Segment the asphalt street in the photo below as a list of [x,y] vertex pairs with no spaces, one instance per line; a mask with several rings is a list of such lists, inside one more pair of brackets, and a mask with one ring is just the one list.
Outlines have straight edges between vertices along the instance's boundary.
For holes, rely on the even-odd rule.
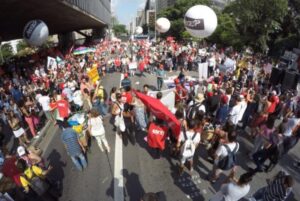
[[[135,132],[135,141],[131,142],[125,139],[122,140],[122,146],[116,148],[122,155],[115,154],[116,135],[109,121],[110,114],[104,120],[107,140],[111,148],[111,153],[102,153],[93,139],[91,145],[91,153],[87,153],[88,165],[87,169],[82,172],[76,170],[70,158],[67,154],[60,139],[60,135],[61,131],[56,127],[51,127],[47,137],[41,142],[40,146],[44,151],[45,160],[54,167],[49,177],[60,182],[63,194],[60,201],[121,201],[114,198],[116,186],[123,190],[124,200],[129,201],[138,201],[145,192],[162,192],[168,201],[181,201],[192,200],[197,201],[208,200],[219,188],[225,177],[224,175],[216,184],[212,185],[205,179],[207,174],[211,171],[212,165],[203,159],[206,154],[205,149],[201,146],[197,149],[195,169],[193,173],[187,171],[180,177],[177,172],[178,166],[178,161],[170,158],[167,149],[163,153],[160,159],[153,158],[152,153],[144,139],[146,132]],[[300,150],[299,144],[289,154],[284,157],[272,172],[268,173],[261,173],[255,176],[251,184],[251,194],[261,187],[266,185],[266,179],[271,178],[275,175],[278,170],[284,169],[294,176],[296,183],[293,194],[287,201],[300,200],[300,175],[299,171],[292,166],[293,161],[300,158],[298,154]],[[244,133],[239,139],[241,145],[241,149],[238,155],[238,174],[244,173],[248,166],[254,167],[254,165],[249,159],[246,154],[252,148],[252,144]],[[131,78],[133,87],[140,90],[144,84],[149,84],[154,90],[156,85],[156,78],[152,75],[146,73],[145,76],[138,76]],[[107,74],[101,81],[108,93],[112,87],[120,85],[120,73]],[[122,157],[122,166],[121,174],[123,177],[123,185],[120,184],[114,185],[121,180],[115,178],[117,163],[120,163],[120,157]],[[197,76],[194,72],[193,76]]]

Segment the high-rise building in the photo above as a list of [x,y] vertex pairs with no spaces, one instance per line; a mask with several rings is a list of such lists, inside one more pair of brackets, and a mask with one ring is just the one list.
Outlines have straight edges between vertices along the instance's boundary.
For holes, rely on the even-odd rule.
[[156,8],[158,13],[162,10],[170,6],[173,6],[176,2],[176,0],[156,0]]

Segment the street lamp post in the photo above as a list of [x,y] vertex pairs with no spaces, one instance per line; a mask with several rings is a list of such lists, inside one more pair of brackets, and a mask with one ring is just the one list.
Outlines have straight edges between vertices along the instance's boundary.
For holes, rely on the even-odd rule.
[[154,27],[155,39],[155,43],[157,40],[157,36],[156,27],[157,13],[157,0],[155,0],[155,23]]

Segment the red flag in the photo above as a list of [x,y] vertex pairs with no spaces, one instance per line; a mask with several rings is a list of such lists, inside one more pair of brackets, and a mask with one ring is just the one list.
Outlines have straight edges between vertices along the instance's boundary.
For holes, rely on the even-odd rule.
[[159,126],[154,123],[151,123],[149,128],[148,130],[148,134],[147,139],[149,147],[154,148],[159,148],[160,150],[164,150],[165,148],[165,140],[167,136],[167,132],[168,128],[167,127],[163,127]]
[[137,97],[141,100],[154,116],[167,122],[168,123],[168,127],[171,128],[173,134],[177,139],[179,135],[180,133],[180,123],[173,113],[171,113],[167,107],[160,102],[160,100],[154,98],[146,95],[142,93],[135,91],[134,91]]

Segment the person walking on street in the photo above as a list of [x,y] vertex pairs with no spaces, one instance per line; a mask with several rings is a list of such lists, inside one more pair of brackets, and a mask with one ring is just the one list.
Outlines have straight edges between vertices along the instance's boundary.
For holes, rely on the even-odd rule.
[[65,120],[64,125],[65,129],[63,130],[61,135],[61,139],[68,153],[77,169],[81,171],[87,167],[87,162],[85,158],[84,153],[86,152],[85,148],[82,144],[79,138],[79,135],[70,127],[66,121]]
[[185,163],[188,162],[190,171],[193,171],[193,158],[197,147],[200,142],[200,134],[195,131],[196,125],[196,121],[194,120],[192,120],[187,123],[188,129],[188,130],[183,129],[180,134],[179,137],[177,145],[177,148],[181,148],[180,158],[180,168],[179,173],[182,174],[182,171],[183,173]]
[[291,175],[287,175],[284,171],[280,171],[272,181],[269,181],[267,186],[263,187],[254,193],[253,198],[258,201],[283,201],[287,200],[288,197],[292,191],[292,188],[294,184],[294,180],[292,176]]
[[214,155],[214,163],[212,172],[212,176],[210,179],[211,182],[214,183],[216,182],[222,172],[222,171],[226,171],[231,170],[235,167],[236,163],[236,158],[235,156],[239,149],[239,144],[236,139],[237,135],[235,131],[231,131],[233,132],[229,132],[226,140],[227,141],[222,144],[220,144]]
[[238,201],[248,194],[250,190],[250,184],[249,184],[252,180],[254,174],[250,172],[245,173],[241,175],[239,179],[236,179],[234,175],[236,171],[232,171],[228,179],[228,183],[222,185],[221,188],[209,201]]
[[131,80],[129,78],[128,73],[125,73],[124,75],[124,79],[121,81],[121,87],[125,89],[129,87],[131,87]]
[[89,132],[96,140],[99,147],[102,152],[104,151],[102,144],[105,146],[105,150],[109,153],[110,152],[110,148],[106,139],[105,134],[105,130],[103,124],[102,118],[98,111],[96,109],[92,109],[89,114],[88,127]]
[[158,69],[157,70],[156,74],[157,76],[157,87],[158,91],[161,91],[163,84],[163,79],[166,75],[165,73],[163,64],[160,64]]

